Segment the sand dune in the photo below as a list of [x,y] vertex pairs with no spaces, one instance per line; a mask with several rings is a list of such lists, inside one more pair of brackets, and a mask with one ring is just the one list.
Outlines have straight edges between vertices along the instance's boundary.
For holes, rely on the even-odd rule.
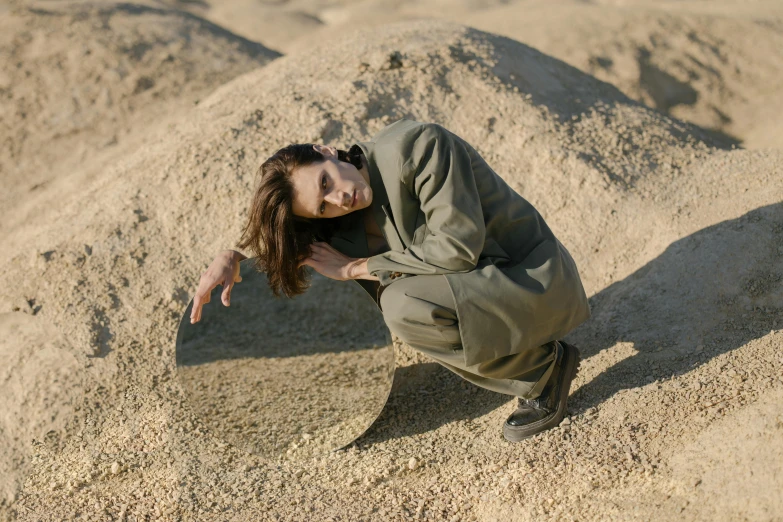
[[[729,136],[748,148],[781,147],[783,134],[777,115],[783,108],[783,91],[778,87],[783,81],[783,8],[776,2],[737,3],[733,2],[584,2],[575,0],[555,2],[514,1],[510,2],[480,1],[416,2],[378,0],[357,2],[295,2],[271,5],[255,2],[223,2],[198,11],[245,36],[285,52],[318,48],[323,55],[335,52],[322,44],[332,35],[358,28],[417,18],[443,18],[520,41],[614,85],[631,98],[676,117]],[[288,33],[280,30],[281,17],[290,18]]]
[[0,103],[0,141],[3,145],[0,161],[0,172],[7,187],[0,197],[1,208],[10,209],[23,200],[22,219],[3,220],[0,232],[28,218],[27,210],[46,184],[55,183],[61,190],[86,182],[79,179],[89,161],[100,158],[109,163],[124,148],[137,148],[145,144],[151,127],[164,124],[217,86],[244,72],[261,66],[280,55],[256,43],[240,38],[222,28],[188,13],[144,4],[49,2],[14,7],[0,19],[0,45],[4,58],[0,81],[4,94]]
[[[3,374],[3,438],[1,518],[37,521],[43,517],[269,520],[482,520],[773,519],[780,516],[780,470],[781,312],[783,308],[783,157],[778,149],[732,150],[731,138],[673,118],[640,103],[617,72],[617,87],[524,43],[446,21],[422,20],[331,32],[315,47],[303,47],[277,59],[261,48],[211,28],[181,72],[132,62],[128,78],[144,73],[172,80],[156,99],[119,82],[112,88],[127,95],[126,105],[95,105],[84,113],[62,112],[62,125],[78,134],[61,140],[37,123],[13,123],[30,135],[1,160],[21,170],[3,171],[4,181],[31,172],[35,147],[50,137],[57,144],[48,162],[79,166],[31,194],[15,191],[15,206],[29,214],[5,221],[0,280],[1,346],[14,370]],[[213,438],[187,407],[174,373],[176,328],[203,269],[218,250],[232,247],[243,223],[258,164],[278,147],[293,142],[320,142],[345,147],[401,117],[441,123],[475,145],[494,169],[540,210],[579,264],[595,317],[569,336],[585,354],[565,425],[521,445],[504,442],[499,426],[512,409],[509,398],[466,385],[451,373],[399,344],[396,386],[380,419],[354,448],[302,463],[260,459]],[[706,83],[694,110],[703,112],[761,84],[776,74],[757,64],[751,74],[719,75],[733,95],[721,99]],[[654,66],[676,78],[677,53],[707,52],[701,43],[688,44],[677,37],[662,45],[666,59]],[[102,152],[99,136],[124,129],[145,139]],[[168,8],[154,11],[177,41],[175,20],[212,27]],[[13,12],[2,23],[35,27],[55,15]],[[659,17],[663,36],[697,19]],[[54,97],[33,111],[54,119],[59,106]],[[166,52],[171,41],[148,38],[150,56]],[[70,159],[74,142],[92,150],[79,162]],[[328,25],[341,20],[335,6],[318,18]],[[237,60],[226,73],[217,65],[226,52]],[[630,44],[613,55],[616,64],[632,56]],[[759,26],[756,33],[770,43],[774,26]],[[482,2],[486,14],[512,8]],[[62,52],[80,52],[80,45],[66,39]],[[119,27],[139,28],[126,13]],[[736,26],[709,24],[723,34]],[[720,53],[734,44],[714,43]],[[114,116],[122,124],[97,123]],[[732,448],[733,461],[719,447]]]
[[555,9],[542,5],[520,12],[518,5],[489,10],[462,22],[519,40],[616,86],[629,96],[663,112],[733,138],[747,148],[781,147],[783,134],[774,115],[783,105],[781,89],[774,87],[783,81],[783,52],[782,11],[749,17],[703,12],[678,12],[670,7],[618,8],[586,4],[568,5]]

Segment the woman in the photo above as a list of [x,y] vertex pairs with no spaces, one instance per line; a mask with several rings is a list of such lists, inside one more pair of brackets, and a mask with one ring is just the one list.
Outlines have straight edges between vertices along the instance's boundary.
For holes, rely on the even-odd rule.
[[[558,340],[590,316],[587,299],[573,259],[548,228],[541,215],[494,172],[469,143],[439,125],[402,119],[382,129],[371,141],[355,143],[348,152],[320,145],[291,145],[279,150],[261,166],[263,177],[254,196],[249,218],[238,248],[249,248],[257,258],[257,268],[264,271],[275,295],[281,291],[290,297],[304,291],[307,285],[305,264],[330,279],[358,281],[375,299],[390,330],[402,340],[474,384],[519,398],[518,407],[502,425],[505,438],[520,441],[559,424],[564,415],[570,383],[577,372],[580,356],[576,347]],[[246,256],[234,251],[223,251],[201,277],[190,321],[199,321],[202,307],[217,284],[223,284],[222,301],[228,307],[232,284],[239,281],[238,264]]]

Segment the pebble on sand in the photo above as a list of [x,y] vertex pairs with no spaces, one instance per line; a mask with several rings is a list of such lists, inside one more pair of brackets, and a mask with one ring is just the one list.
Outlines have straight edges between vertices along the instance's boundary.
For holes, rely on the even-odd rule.
[[408,468],[411,470],[415,470],[418,466],[418,462],[416,458],[413,457],[412,456],[408,462]]

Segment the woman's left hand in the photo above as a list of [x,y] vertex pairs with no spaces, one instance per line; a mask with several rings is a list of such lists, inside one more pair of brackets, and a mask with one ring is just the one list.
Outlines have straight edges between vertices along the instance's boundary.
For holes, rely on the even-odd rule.
[[359,260],[344,255],[325,242],[316,242],[311,245],[312,255],[300,263],[299,266],[305,265],[310,266],[319,273],[329,278],[342,281],[352,279],[352,267]]

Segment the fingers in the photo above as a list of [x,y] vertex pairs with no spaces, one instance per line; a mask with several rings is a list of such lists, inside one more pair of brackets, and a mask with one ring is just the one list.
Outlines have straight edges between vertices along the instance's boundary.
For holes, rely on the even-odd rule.
[[198,322],[201,318],[202,309],[203,305],[210,301],[210,294],[201,294],[197,293],[194,298],[191,313],[191,324]]
[[222,303],[226,306],[230,306],[230,295],[234,282],[229,283],[223,282],[223,290],[221,296]]
[[307,266],[311,266],[314,270],[322,275],[325,275],[324,272],[323,264],[320,259],[316,258],[316,256],[312,256],[305,259],[299,263],[298,267]]
[[214,286],[210,287],[202,282],[199,286],[194,297],[191,313],[191,324],[192,324],[201,320],[202,309],[203,305],[209,303],[211,299],[211,291]]
[[347,257],[339,251],[327,243],[313,243],[312,248],[312,256],[314,257],[318,256],[329,259],[336,258],[342,259]]
[[327,243],[323,242],[316,242],[311,245],[311,248],[315,251],[336,251],[332,246]]
[[210,302],[212,291],[220,284],[224,285],[221,294],[221,300],[225,306],[229,306],[230,302],[231,292],[234,284],[243,280],[240,274],[240,265],[230,260],[227,263],[224,255],[220,254],[202,275],[193,300],[190,319],[192,324],[198,322],[201,318],[203,305]]
[[201,305],[200,299],[197,294],[194,298],[192,307],[191,311],[190,320],[191,324],[192,324],[198,321],[198,317],[200,313]]

